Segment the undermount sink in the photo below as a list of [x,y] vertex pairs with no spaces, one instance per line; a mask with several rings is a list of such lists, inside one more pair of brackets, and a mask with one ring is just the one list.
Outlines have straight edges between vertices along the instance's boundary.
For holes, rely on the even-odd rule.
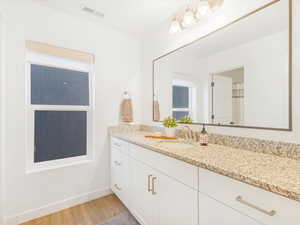
[[171,141],[169,140],[162,140],[164,141],[159,141],[160,146],[168,148],[177,148],[186,149],[190,148],[195,147],[198,145],[194,143],[188,143],[178,140]]

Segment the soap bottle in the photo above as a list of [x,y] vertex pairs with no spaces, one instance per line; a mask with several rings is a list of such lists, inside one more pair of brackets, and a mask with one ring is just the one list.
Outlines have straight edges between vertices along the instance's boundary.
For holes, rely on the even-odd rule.
[[208,133],[205,128],[205,125],[203,125],[202,131],[200,133],[199,137],[199,141],[201,146],[207,146],[208,144]]

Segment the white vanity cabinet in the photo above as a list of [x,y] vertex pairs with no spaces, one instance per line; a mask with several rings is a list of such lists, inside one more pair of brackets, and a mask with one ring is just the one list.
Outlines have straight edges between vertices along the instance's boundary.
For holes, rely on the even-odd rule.
[[198,225],[198,195],[197,191],[173,179],[166,175],[158,174],[156,182],[154,186],[156,194],[156,208],[158,217],[157,225]]
[[152,195],[151,190],[152,177],[154,173],[153,169],[149,167],[144,164],[134,160],[131,160],[132,172],[132,189],[134,194],[131,207],[130,209],[133,214],[139,221],[143,225],[148,225],[155,224],[155,217],[154,219],[156,205],[155,204],[156,197]]
[[160,172],[141,162],[136,160],[131,162],[134,164],[133,177],[133,187],[134,199],[132,205],[132,212],[141,223],[145,225],[180,225],[184,224],[189,225],[198,225],[198,214],[197,210],[198,202],[198,195],[197,191]]
[[[199,168],[199,187],[200,195],[199,200],[200,212],[199,213],[200,221],[205,220],[205,215],[200,211],[205,210],[207,210],[214,214],[224,221],[230,220],[230,225],[238,224],[234,222],[238,217],[243,218],[243,225],[254,224],[258,224],[235,213],[229,213],[230,210],[234,210],[255,220],[260,224],[269,225],[300,225],[300,203],[270,192],[264,190],[227,177],[201,168]],[[219,203],[224,205],[224,207],[217,207],[217,202],[210,201],[209,207],[205,207],[203,204],[207,198],[201,197],[201,193],[208,196],[212,199],[216,199]],[[214,219],[210,218],[213,220],[209,223],[199,223],[205,225],[220,225],[217,221],[214,223]],[[228,214],[224,213],[226,207]],[[226,223],[222,223],[222,225],[227,225]],[[215,210],[214,213],[211,211]]]
[[114,193],[124,202],[129,200],[130,199],[129,192],[130,190],[128,176],[129,178],[128,147],[128,143],[117,139],[112,139],[111,144],[111,188]]
[[115,193],[142,225],[299,225],[300,217],[300,203],[227,177],[192,165],[122,140],[115,138],[111,138],[111,189]]
[[[129,155],[135,165],[133,187],[134,193],[139,193],[135,199],[135,204],[133,204],[133,214],[137,213],[136,217],[146,225],[198,225],[198,192],[197,188],[198,184],[198,168],[180,161],[135,145],[130,145]],[[142,196],[143,201],[142,203],[139,196]]]
[[245,215],[234,209],[220,202],[201,193],[199,193],[199,225],[262,225],[262,224],[246,215]]
[[[112,151],[116,150],[112,145],[111,163],[112,161],[112,172],[111,185],[112,189],[142,225],[198,225],[198,193],[197,188],[189,187],[198,183],[198,175],[197,168],[182,162],[142,148],[136,145],[128,144],[127,164],[124,168],[124,159],[120,161],[123,164],[115,169],[115,160],[118,156]],[[173,171],[165,173],[171,169],[171,161],[175,160]],[[176,171],[181,171],[178,175],[178,180],[174,178]],[[123,180],[122,177],[126,169],[127,176]],[[112,137],[112,142],[116,142],[119,140]],[[156,157],[162,158],[158,161],[154,161]],[[186,176],[184,176],[184,171],[189,171]],[[115,183],[121,185],[116,188]]]

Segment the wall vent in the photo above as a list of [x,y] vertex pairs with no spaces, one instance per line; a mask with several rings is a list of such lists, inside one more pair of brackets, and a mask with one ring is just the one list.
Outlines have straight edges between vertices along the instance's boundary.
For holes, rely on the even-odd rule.
[[88,13],[101,18],[104,18],[104,14],[98,11],[86,6],[83,6],[81,10],[84,12]]

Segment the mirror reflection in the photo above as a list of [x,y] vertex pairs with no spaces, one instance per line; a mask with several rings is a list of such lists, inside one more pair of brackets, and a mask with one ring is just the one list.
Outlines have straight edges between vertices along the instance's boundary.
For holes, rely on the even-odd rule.
[[154,60],[154,90],[153,119],[157,122],[170,115],[178,120],[189,116],[195,123],[204,123],[214,125],[239,126],[262,128],[289,129],[289,114],[290,106],[289,98],[290,74],[289,9],[288,0],[282,0],[252,14],[187,46]]

